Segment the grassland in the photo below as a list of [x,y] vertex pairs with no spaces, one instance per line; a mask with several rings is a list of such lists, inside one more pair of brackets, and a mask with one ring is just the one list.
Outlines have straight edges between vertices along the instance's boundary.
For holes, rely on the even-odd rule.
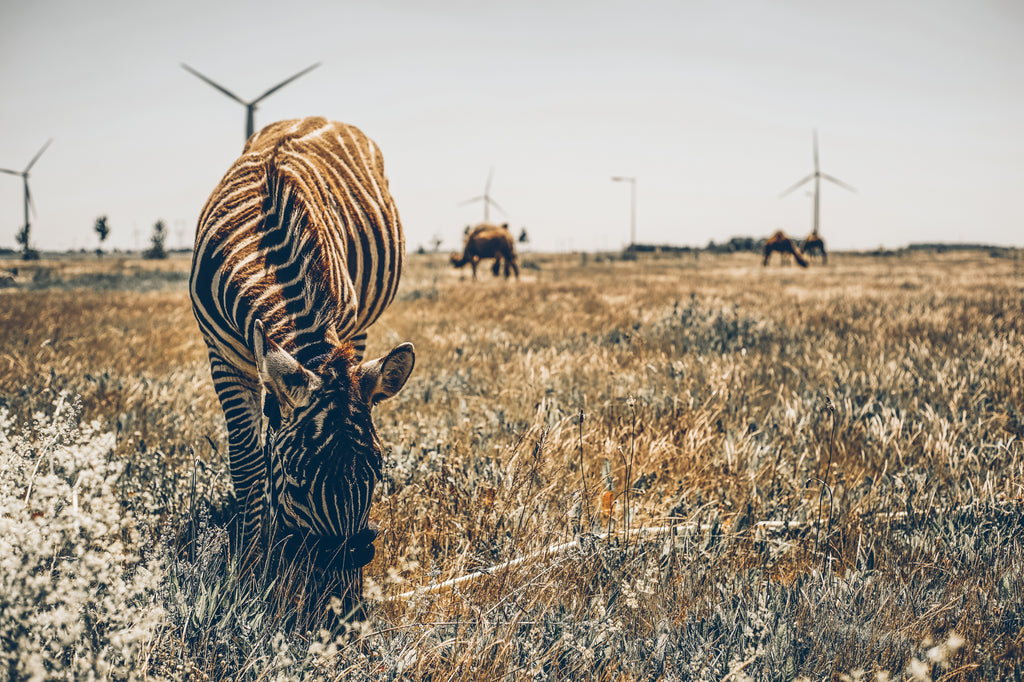
[[[301,574],[239,573],[229,548],[230,495],[225,430],[186,296],[187,259],[156,264],[110,258],[19,264],[18,287],[0,291],[0,666],[11,678],[290,679],[825,679],[889,674],[890,679],[1013,679],[1024,666],[1024,267],[1020,258],[951,252],[883,257],[835,255],[827,268],[762,267],[751,254],[582,262],[580,256],[529,256],[522,281],[463,279],[437,256],[412,256],[398,298],[369,338],[371,353],[410,339],[417,347],[417,368],[402,394],[377,408],[376,425],[391,454],[372,514],[383,530],[368,576],[369,621],[326,632],[321,601]],[[479,578],[429,593],[425,587],[483,569]]]

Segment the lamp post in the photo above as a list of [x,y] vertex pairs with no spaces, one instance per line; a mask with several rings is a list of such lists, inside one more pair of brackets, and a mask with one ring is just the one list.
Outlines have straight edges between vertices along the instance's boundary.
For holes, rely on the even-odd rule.
[[620,182],[629,182],[631,185],[631,212],[630,245],[636,244],[636,178],[625,176],[613,176],[610,180]]

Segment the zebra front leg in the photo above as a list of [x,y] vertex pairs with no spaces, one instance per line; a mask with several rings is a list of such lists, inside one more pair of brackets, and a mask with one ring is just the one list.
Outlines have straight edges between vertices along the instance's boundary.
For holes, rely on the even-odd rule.
[[257,387],[220,358],[216,353],[210,352],[211,366],[214,385],[224,413],[228,430],[229,464],[235,496],[235,519],[238,526],[237,549],[243,557],[251,556],[260,543],[262,537],[267,479],[268,475],[259,437],[261,420],[255,392]]
[[253,429],[232,431],[229,438],[230,468],[235,497],[235,516],[238,528],[237,539],[237,549],[245,564],[256,558],[265,535],[264,523],[266,510],[267,474],[265,462],[259,445],[257,432]]

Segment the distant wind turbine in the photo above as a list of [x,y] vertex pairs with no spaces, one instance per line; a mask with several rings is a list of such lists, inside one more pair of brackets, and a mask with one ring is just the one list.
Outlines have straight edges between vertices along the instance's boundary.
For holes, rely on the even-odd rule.
[[18,236],[18,242],[23,244],[24,254],[27,256],[30,252],[29,244],[30,222],[30,206],[34,213],[34,207],[31,197],[28,180],[30,170],[43,153],[52,142],[51,137],[36,154],[28,164],[23,171],[0,168],[0,172],[22,177],[24,189],[24,217],[25,223],[23,229]]
[[813,234],[818,236],[820,223],[820,186],[822,178],[855,193],[855,188],[832,176],[821,172],[819,168],[819,162],[817,136],[816,130],[813,130],[813,153],[814,171],[781,193],[780,198],[785,196],[811,180],[814,179],[813,204]]
[[247,111],[246,128],[246,141],[254,133],[254,114],[258,104],[273,93],[322,64],[317,62],[272,87],[255,99],[247,102],[239,97],[229,90],[186,64],[182,63],[181,66],[186,70],[218,90],[230,98],[246,107]]
[[459,204],[464,205],[482,200],[484,207],[484,222],[489,222],[489,206],[492,205],[504,214],[505,212],[497,202],[493,200],[489,194],[494,172],[493,166],[489,172],[485,187],[483,194],[466,200]]

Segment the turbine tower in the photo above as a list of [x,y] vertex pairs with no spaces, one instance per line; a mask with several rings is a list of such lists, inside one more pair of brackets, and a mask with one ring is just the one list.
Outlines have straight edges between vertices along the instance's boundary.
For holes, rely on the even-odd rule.
[[813,130],[813,153],[814,171],[783,192],[780,198],[785,196],[811,180],[814,179],[813,204],[813,229],[812,234],[819,234],[820,218],[820,190],[821,178],[826,180],[855,193],[856,189],[832,176],[820,171],[816,130]]
[[0,168],[0,172],[22,177],[24,189],[24,217],[25,223],[18,240],[23,246],[23,251],[26,256],[30,251],[29,244],[30,222],[30,206],[34,212],[34,206],[31,199],[28,180],[30,171],[33,166],[52,142],[51,137],[36,154],[28,164],[23,171],[18,171],[4,168]]
[[493,205],[504,214],[505,212],[496,201],[493,200],[489,194],[494,172],[493,166],[489,172],[485,187],[483,194],[466,200],[459,204],[464,205],[478,201],[482,201],[484,206],[484,223],[489,222],[489,206]]
[[186,64],[180,64],[183,68],[232,99],[246,107],[247,111],[246,126],[246,141],[251,137],[254,131],[254,114],[258,103],[283,87],[319,66],[321,62],[317,62],[272,87],[255,99],[247,102],[239,97],[229,90]]

